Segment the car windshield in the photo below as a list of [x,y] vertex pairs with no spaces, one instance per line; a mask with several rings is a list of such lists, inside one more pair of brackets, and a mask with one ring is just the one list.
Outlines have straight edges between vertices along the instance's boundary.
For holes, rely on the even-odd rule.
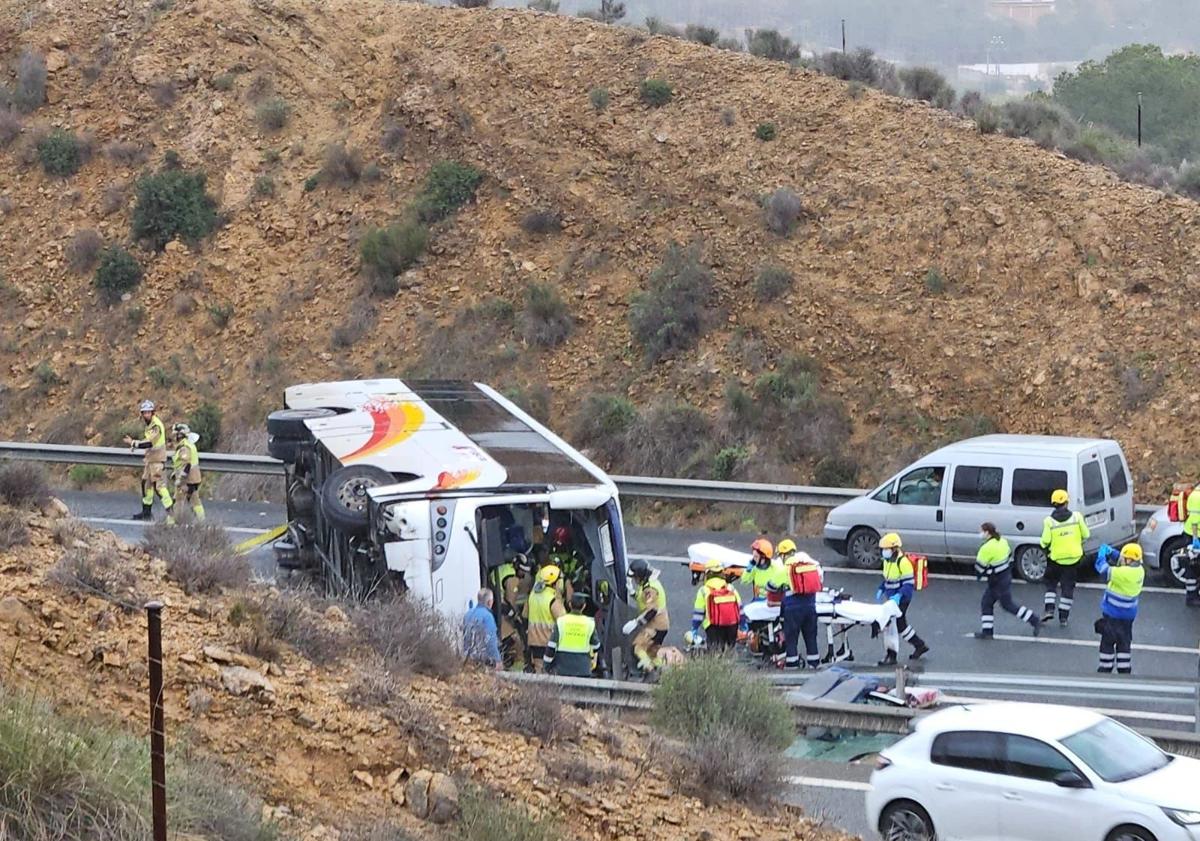
[[1062,740],[1062,744],[1072,752],[1106,782],[1121,782],[1146,775],[1167,765],[1173,759],[1146,739],[1112,720],[1105,720]]

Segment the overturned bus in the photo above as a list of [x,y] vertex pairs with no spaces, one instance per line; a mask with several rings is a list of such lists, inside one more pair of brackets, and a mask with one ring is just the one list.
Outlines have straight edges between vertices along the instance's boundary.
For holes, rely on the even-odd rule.
[[614,663],[611,653],[622,646],[620,627],[628,615],[626,548],[617,490],[611,479],[584,456],[491,387],[472,382],[380,379],[296,385],[285,390],[285,407],[268,416],[269,453],[285,463],[288,535],[275,544],[277,563],[283,569],[309,569],[322,575],[331,589],[364,597],[379,589],[399,588],[451,619],[461,616],[494,570],[522,552],[535,563],[546,559],[550,534],[567,528],[582,571],[580,583],[589,596],[603,642],[601,665]]

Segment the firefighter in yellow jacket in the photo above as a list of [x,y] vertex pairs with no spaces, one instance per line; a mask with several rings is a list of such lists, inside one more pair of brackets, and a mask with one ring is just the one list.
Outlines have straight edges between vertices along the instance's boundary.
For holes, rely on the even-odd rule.
[[142,509],[140,513],[133,516],[133,520],[150,520],[152,516],[152,508],[156,492],[169,516],[173,505],[172,497],[164,479],[164,475],[167,452],[166,432],[164,423],[156,414],[156,406],[152,400],[143,400],[139,406],[139,412],[145,427],[144,435],[138,440],[126,435],[123,442],[135,452],[142,452],[144,456],[144,464],[141,482],[142,496]]
[[527,661],[535,671],[540,669],[548,646],[554,632],[558,618],[565,614],[560,588],[561,572],[557,566],[547,565],[539,570],[536,581],[525,605],[524,615],[527,629]]
[[[181,497],[191,508],[196,521],[204,521],[205,513],[200,494],[202,479],[198,449],[196,443],[199,439],[199,435],[191,431],[186,423],[177,423],[172,428],[172,437],[175,447],[172,477],[174,483],[176,501]],[[175,519],[168,513],[168,523],[172,523]]]
[[740,596],[727,579],[723,567],[719,561],[710,561],[705,567],[705,580],[698,590],[695,598],[690,639],[695,639],[699,631],[703,629],[709,650],[719,653],[730,650],[736,645],[739,629],[745,626],[746,622],[742,612]]
[[1069,496],[1066,490],[1058,489],[1051,494],[1052,513],[1045,518],[1040,542],[1048,557],[1045,579],[1044,610],[1041,622],[1047,622],[1054,618],[1056,594],[1059,624],[1066,627],[1069,620],[1080,562],[1083,558],[1085,541],[1091,536],[1082,513],[1069,511]]
[[1184,578],[1187,606],[1200,606],[1200,547],[1200,487],[1194,487],[1188,494],[1186,501],[1185,520],[1183,530],[1191,539],[1191,544],[1186,550],[1183,558],[1184,566]]
[[663,665],[658,653],[669,631],[669,620],[665,590],[658,578],[657,571],[652,570],[643,559],[634,559],[630,565],[630,575],[634,582],[638,616],[626,625],[626,634],[633,633],[632,648],[639,668],[645,676],[651,676]]

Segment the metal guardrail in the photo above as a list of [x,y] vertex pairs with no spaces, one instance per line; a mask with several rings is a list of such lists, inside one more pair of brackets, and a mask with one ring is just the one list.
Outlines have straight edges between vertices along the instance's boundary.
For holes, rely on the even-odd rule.
[[[803,507],[831,508],[868,493],[870,489],[860,489],[730,482],[616,475],[612,477],[622,495],[628,497],[689,500],[739,504],[783,506],[789,508],[789,531],[795,531],[795,509]],[[86,464],[133,468],[141,467],[142,455],[121,448],[6,442],[0,442],[0,459],[27,460],[57,463]],[[266,456],[206,452],[201,454],[202,467],[205,471],[264,475],[283,475],[283,463]],[[1159,506],[1137,506],[1138,519],[1142,522]]]

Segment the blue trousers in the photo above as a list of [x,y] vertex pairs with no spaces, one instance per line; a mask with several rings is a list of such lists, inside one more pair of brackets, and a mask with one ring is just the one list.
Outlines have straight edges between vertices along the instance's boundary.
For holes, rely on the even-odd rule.
[[799,667],[800,663],[798,646],[799,638],[803,636],[807,656],[806,661],[809,668],[815,668],[821,663],[817,640],[818,623],[814,597],[789,595],[784,601],[781,610],[785,642],[785,665],[789,667]]

